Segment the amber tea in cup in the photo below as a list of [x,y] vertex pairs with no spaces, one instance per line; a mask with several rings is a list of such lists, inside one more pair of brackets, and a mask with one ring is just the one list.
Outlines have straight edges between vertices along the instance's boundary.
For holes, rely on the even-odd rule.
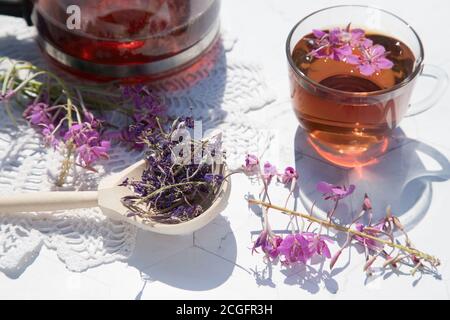
[[[312,146],[321,156],[334,163],[346,167],[354,167],[370,164],[387,150],[392,132],[409,111],[409,104],[416,80],[423,70],[423,50],[422,43],[413,29],[399,18],[383,10],[362,6],[337,6],[318,11],[305,18],[296,25],[289,36],[287,43],[287,51],[290,68],[291,94],[294,111],[302,126],[309,135],[309,141]],[[446,73],[436,68],[428,67],[424,75],[432,77],[438,81],[432,96],[418,103],[416,111],[421,112],[432,106],[443,92],[446,82]],[[342,16],[352,17],[353,21],[342,21]]]

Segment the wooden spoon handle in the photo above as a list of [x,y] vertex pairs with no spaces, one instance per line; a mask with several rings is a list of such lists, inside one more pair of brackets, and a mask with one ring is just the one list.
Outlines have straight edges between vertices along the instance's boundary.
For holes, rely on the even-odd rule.
[[68,192],[37,192],[9,195],[0,197],[0,214],[8,213],[31,212],[53,211],[71,209],[96,207],[98,204],[98,191],[88,191],[80,192],[76,191]]

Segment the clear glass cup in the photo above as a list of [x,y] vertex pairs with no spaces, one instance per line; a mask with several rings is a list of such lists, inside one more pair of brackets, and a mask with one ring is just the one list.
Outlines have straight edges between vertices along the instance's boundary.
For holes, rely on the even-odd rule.
[[[343,167],[357,167],[372,163],[388,149],[391,134],[405,116],[412,116],[425,111],[435,105],[447,88],[448,77],[444,70],[435,66],[424,65],[424,48],[418,35],[408,23],[390,12],[377,8],[359,5],[346,5],[326,8],[310,14],[295,25],[287,38],[286,51],[288,60],[292,102],[295,113],[302,127],[308,133],[310,145],[324,158]],[[387,89],[365,92],[352,92],[331,88],[313,80],[306,75],[296,66],[292,57],[293,51],[298,42],[315,29],[325,30],[336,27],[344,28],[350,23],[353,28],[361,28],[372,34],[386,35],[399,40],[409,47],[414,56],[412,71],[404,80]],[[429,96],[411,105],[410,100],[415,84],[420,76],[430,77],[436,80],[434,88]]]

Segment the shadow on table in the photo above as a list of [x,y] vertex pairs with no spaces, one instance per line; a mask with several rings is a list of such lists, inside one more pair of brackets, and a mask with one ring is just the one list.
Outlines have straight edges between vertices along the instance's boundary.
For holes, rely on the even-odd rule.
[[[338,292],[339,288],[338,282],[332,278],[334,274],[328,270],[328,262],[322,257],[313,257],[311,262],[307,265],[303,264],[297,264],[293,266],[285,268],[281,270],[285,277],[284,283],[290,285],[294,285],[312,294],[318,293],[323,286],[330,293],[334,294]],[[253,271],[253,275],[256,281],[259,286],[266,286],[276,288],[276,283],[272,280],[273,268],[273,262],[268,262],[263,270],[257,270],[256,267]],[[275,230],[277,234],[282,234],[282,230]]]
[[[301,174],[298,196],[305,208],[310,208],[314,205],[314,214],[325,219],[327,212],[332,209],[332,203],[322,200],[321,195],[316,189],[317,181],[325,181],[337,185],[343,185],[356,184],[356,189],[353,195],[340,202],[335,218],[342,224],[350,223],[362,209],[362,202],[366,193],[370,196],[374,209],[374,221],[383,218],[386,214],[386,207],[391,206],[393,214],[398,216],[408,230],[414,228],[425,216],[430,206],[432,198],[432,181],[445,181],[450,179],[450,164],[447,156],[431,146],[419,141],[407,138],[401,129],[397,129],[391,138],[388,150],[376,163],[366,167],[351,169],[334,166],[321,158],[308,143],[306,133],[299,126],[295,139],[295,154],[296,168]],[[341,261],[331,272],[323,270],[323,263],[317,269],[312,266],[305,267],[297,274],[286,279],[288,282],[300,284],[305,290],[312,292],[319,290],[318,284],[322,281],[330,292],[337,291],[337,283],[331,278],[343,271],[350,265],[352,250],[349,250],[347,261]],[[397,270],[381,270],[377,274],[366,279],[366,285],[378,277],[388,278],[393,274],[407,275]],[[345,241],[345,234],[337,234],[335,239],[341,246]],[[362,248],[356,247],[358,253],[363,253]],[[439,279],[439,275],[431,274]],[[413,285],[419,281],[415,279]],[[431,163],[433,168],[429,169]]]
[[[322,200],[322,196],[316,189],[317,182],[324,181],[337,185],[343,185],[356,184],[356,190],[352,196],[340,201],[335,217],[340,223],[345,224],[351,222],[356,215],[360,213],[365,193],[370,195],[374,209],[374,219],[378,220],[385,216],[387,206],[391,206],[393,214],[398,216],[407,229],[412,229],[426,216],[432,200],[432,182],[450,180],[450,163],[446,155],[431,146],[419,141],[407,138],[401,129],[397,129],[392,136],[387,152],[372,165],[360,168],[351,169],[334,166],[320,157],[307,141],[307,135],[302,128],[298,127],[295,138],[295,158],[296,168],[300,175],[299,187],[294,194],[296,201],[300,201],[307,210],[314,205],[314,214],[322,218],[326,218],[327,212],[332,209],[333,203]],[[352,255],[356,253],[360,255],[357,259],[363,259],[363,249],[357,246],[348,250],[348,256],[341,258],[333,270],[329,271],[329,261],[317,260],[308,265],[297,265],[282,271],[286,276],[285,283],[295,285],[313,294],[319,292],[322,286],[331,293],[336,293],[340,287],[333,277],[342,272],[350,265]],[[256,281],[260,284],[274,287],[272,280],[272,264],[267,264],[266,269],[255,273]],[[380,269],[375,272],[372,277],[367,277],[365,283],[368,284],[380,277],[389,279],[394,273],[398,276],[411,274],[393,269]],[[333,239],[340,245],[344,243],[347,236],[339,232]],[[259,207],[254,207],[254,213],[260,216]],[[276,230],[276,234],[284,234],[287,230]],[[419,279],[413,278],[413,287],[417,284]],[[438,274],[428,272],[436,278],[441,278]]]
[[49,67],[43,64],[42,54],[34,38],[19,39],[15,36],[11,35],[7,35],[0,37],[0,57],[7,57],[11,59],[20,60],[24,60],[29,61],[42,67]]
[[[315,213],[326,218],[326,212],[331,209],[331,202],[321,201],[321,195],[316,189],[317,181],[325,181],[337,185],[345,185],[354,184],[356,189],[352,196],[340,203],[339,208],[335,216],[342,223],[349,223],[353,218],[349,212],[356,216],[361,211],[363,199],[366,193],[370,196],[374,209],[374,219],[378,220],[386,216],[386,207],[391,206],[393,214],[398,216],[407,229],[411,229],[421,221],[426,214],[430,205],[432,197],[431,181],[445,181],[450,179],[450,164],[448,158],[438,150],[427,144],[406,137],[401,129],[397,129],[391,139],[389,147],[386,153],[377,159],[377,162],[369,166],[354,169],[342,168],[333,165],[320,158],[311,147],[307,141],[305,132],[299,126],[295,140],[295,151],[296,167],[302,175],[300,182],[300,192],[299,196],[305,208],[310,208],[315,201]],[[427,169],[432,165],[433,169]]]
[[[137,295],[136,299],[140,299],[144,291],[146,284],[156,281],[181,289],[193,291],[203,291],[210,290],[219,286],[225,282],[231,275],[236,266],[235,262],[237,254],[237,244],[228,222],[224,217],[220,216],[203,229],[201,233],[208,234],[214,234],[216,229],[220,224],[221,232],[226,234],[227,242],[226,241],[227,259],[223,258],[208,250],[196,245],[196,234],[183,236],[168,236],[145,232],[140,232],[138,236],[136,247],[134,253],[127,261],[129,265],[138,269],[144,282],[141,290]],[[153,258],[160,256],[156,260]]]

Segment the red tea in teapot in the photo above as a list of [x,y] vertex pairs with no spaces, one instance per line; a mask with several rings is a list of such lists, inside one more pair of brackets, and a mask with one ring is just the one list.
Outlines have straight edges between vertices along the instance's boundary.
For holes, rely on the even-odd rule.
[[[220,1],[212,0],[103,0],[93,1],[81,0],[77,1],[61,0],[35,0],[34,22],[44,43],[44,50],[61,63],[77,68],[82,64],[84,69],[89,69],[89,65],[83,65],[83,62],[105,65],[118,65],[123,66],[145,64],[156,62],[175,56],[193,46],[211,33],[218,20]],[[69,29],[66,24],[69,14],[67,8],[74,4],[78,6],[80,15],[79,29]],[[89,72],[93,70],[81,70]]]

